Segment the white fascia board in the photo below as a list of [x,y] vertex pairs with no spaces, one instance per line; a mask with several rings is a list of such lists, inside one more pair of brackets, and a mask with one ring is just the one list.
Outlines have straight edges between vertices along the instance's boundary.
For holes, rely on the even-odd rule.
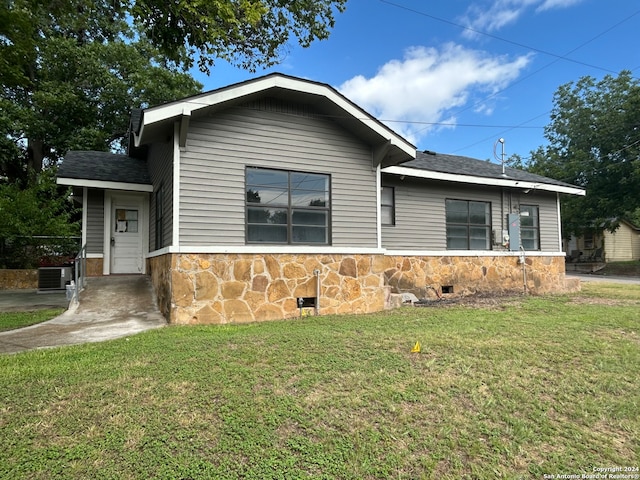
[[[522,251],[492,250],[447,250],[443,251],[427,250],[398,250],[386,249],[385,255],[392,256],[423,257],[518,257],[522,255]],[[561,251],[557,252],[533,251],[525,251],[525,257],[565,257],[566,253]]]
[[102,189],[131,191],[134,192],[153,192],[153,186],[145,184],[138,184],[118,182],[105,181],[81,179],[58,177],[57,180],[57,184],[62,185]]
[[380,123],[333,90],[324,85],[287,77],[275,76],[271,76],[252,82],[248,82],[234,87],[211,92],[180,101],[147,109],[143,113],[140,135],[135,138],[138,146],[144,126],[182,115],[188,116],[194,111],[211,106],[277,87],[303,93],[325,97],[341,108],[349,115],[358,120],[413,158],[416,156],[416,147],[389,128]]
[[[523,253],[518,251],[467,250],[463,251],[449,250],[396,250],[380,248],[337,247],[291,246],[252,246],[171,246],[147,253],[147,259],[167,254],[295,254],[322,255],[326,254],[343,255],[354,255],[361,254],[414,257],[518,257]],[[553,252],[531,251],[524,254],[528,257],[564,257],[566,252]]]
[[530,190],[539,190],[584,196],[586,192],[585,190],[577,187],[571,187],[527,181],[509,179],[505,178],[503,179],[446,173],[396,166],[383,168],[383,173],[391,174],[401,176],[408,176],[412,177],[472,184],[508,187]]
[[153,257],[171,253],[174,254],[279,254],[307,254],[330,255],[385,254],[385,249],[371,248],[319,246],[284,246],[267,245],[263,246],[257,245],[233,246],[171,246],[149,253],[147,257]]

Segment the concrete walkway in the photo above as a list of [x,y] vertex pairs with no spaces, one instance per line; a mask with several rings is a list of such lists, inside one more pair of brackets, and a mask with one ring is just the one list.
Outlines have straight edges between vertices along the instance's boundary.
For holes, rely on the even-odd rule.
[[[0,333],[0,353],[14,353],[26,350],[101,341],[123,337],[166,325],[166,321],[157,308],[149,277],[142,275],[124,275],[120,276],[92,277],[88,278],[86,287],[80,296],[80,302],[59,316],[49,321],[24,328]],[[20,295],[13,295],[14,291],[0,295],[0,310],[9,311],[26,310],[30,301],[38,304],[34,310],[42,307],[41,303],[56,303],[65,298],[65,294],[61,294],[61,298],[56,298],[56,294],[38,294],[34,292],[24,292]]]

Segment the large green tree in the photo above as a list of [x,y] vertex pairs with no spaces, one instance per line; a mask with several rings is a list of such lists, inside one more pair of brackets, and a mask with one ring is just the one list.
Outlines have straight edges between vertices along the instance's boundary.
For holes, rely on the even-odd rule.
[[315,40],[327,38],[334,23],[334,11],[343,11],[346,0],[227,0],[162,2],[157,0],[136,0],[129,2],[113,0],[8,0],[0,8],[0,80],[3,84],[0,102],[0,174],[12,178],[23,176],[30,170],[39,171],[43,165],[54,164],[69,149],[120,149],[127,129],[127,113],[131,107],[156,104],[192,94],[202,87],[183,70],[197,64],[207,73],[217,59],[224,59],[249,70],[279,62],[293,37],[304,47]]
[[640,82],[628,71],[624,71],[616,77],[608,75],[599,81],[591,77],[585,77],[559,87],[554,96],[554,104],[550,124],[546,127],[545,134],[549,144],[534,151],[527,170],[586,188],[587,193],[585,197],[568,196],[563,199],[563,226],[565,235],[576,234],[603,227],[612,230],[616,229],[619,219],[632,217],[640,206]]
[[2,82],[2,96],[0,100],[0,175],[27,185],[43,167],[54,165],[69,149],[122,150],[128,127],[128,113],[132,107],[159,103],[195,93],[201,90],[201,85],[166,59],[145,39],[135,37],[130,25],[124,20],[124,11],[109,1],[68,4],[64,2],[43,2],[39,0],[15,0],[1,16],[0,27],[4,29],[4,38],[0,35],[0,47],[6,62],[0,65],[0,78]]

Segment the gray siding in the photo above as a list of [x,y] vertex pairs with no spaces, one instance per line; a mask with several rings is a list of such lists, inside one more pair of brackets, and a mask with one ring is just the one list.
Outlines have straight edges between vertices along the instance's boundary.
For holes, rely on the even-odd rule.
[[172,245],[173,219],[173,141],[171,139],[164,143],[156,143],[151,146],[148,155],[148,162],[150,174],[154,190],[150,197],[149,222],[149,247],[152,252],[158,248],[155,244],[155,227],[156,211],[155,194],[162,185],[163,193],[163,247]]
[[103,254],[104,238],[104,190],[88,189],[87,196],[87,223],[86,227],[87,233],[87,254]]
[[184,245],[245,245],[245,166],[252,166],[331,174],[332,246],[348,246],[376,247],[376,176],[371,167],[371,149],[329,120],[312,114],[306,106],[297,110],[295,104],[288,104],[286,109],[282,108],[282,102],[272,101],[263,104],[232,108],[207,118],[192,119],[185,151],[181,152],[180,243]]
[[[557,252],[561,249],[558,243],[558,227],[555,194],[538,193],[526,195],[505,190],[504,195],[499,188],[493,187],[458,184],[447,182],[420,180],[406,178],[402,180],[395,176],[384,175],[382,185],[395,187],[395,226],[382,226],[382,244],[386,249],[425,250],[446,250],[445,199],[485,201],[491,203],[492,229],[499,232],[506,227],[506,216],[510,211],[518,211],[520,203],[539,206],[540,224],[541,250]],[[505,219],[501,222],[503,214]]]

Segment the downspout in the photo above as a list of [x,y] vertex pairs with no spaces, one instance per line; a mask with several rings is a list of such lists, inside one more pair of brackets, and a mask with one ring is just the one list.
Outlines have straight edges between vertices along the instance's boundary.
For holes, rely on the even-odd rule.
[[561,215],[560,194],[556,192],[557,219],[558,229],[558,233],[559,251],[563,251],[563,239],[562,234]]
[[376,167],[376,220],[377,242],[377,248],[380,249],[382,248],[382,238],[381,215],[381,190],[382,186],[381,179],[381,167],[379,163]]

